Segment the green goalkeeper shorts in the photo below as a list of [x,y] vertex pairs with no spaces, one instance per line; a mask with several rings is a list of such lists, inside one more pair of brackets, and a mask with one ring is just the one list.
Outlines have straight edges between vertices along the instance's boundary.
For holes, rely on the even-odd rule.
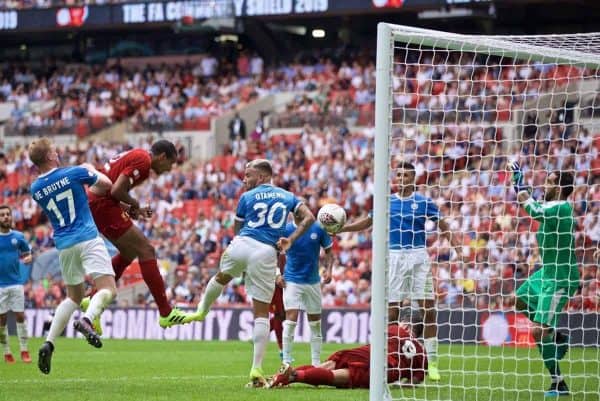
[[528,309],[530,313],[530,319],[535,322],[549,326],[556,327],[558,316],[562,312],[570,297],[577,289],[577,285],[565,285],[554,280],[543,279],[543,268],[535,273],[517,289],[516,294],[519,299],[528,305]]

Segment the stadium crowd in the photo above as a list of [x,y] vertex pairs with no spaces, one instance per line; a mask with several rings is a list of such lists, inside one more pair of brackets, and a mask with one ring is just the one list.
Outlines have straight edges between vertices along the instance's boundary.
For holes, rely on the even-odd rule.
[[[441,139],[420,130],[407,135],[407,131],[397,132],[397,145],[404,158],[413,161],[417,166],[419,190],[435,200],[443,214],[451,218],[453,231],[461,232],[469,262],[456,261],[448,243],[433,232],[429,239],[439,304],[497,309],[511,308],[515,286],[538,268],[539,260],[534,235],[529,231],[533,222],[517,210],[514,196],[505,183],[506,173],[501,166],[506,159],[497,148],[496,132],[485,130],[482,148],[468,146],[462,159],[454,159]],[[243,155],[236,157],[228,151],[209,162],[186,162],[158,179],[135,189],[135,194],[142,204],[151,204],[156,212],[154,219],[140,223],[143,230],[152,240],[163,266],[171,297],[181,306],[190,306],[197,302],[205,284],[217,267],[220,254],[233,236],[233,216],[237,197],[242,189],[241,179],[246,159]],[[305,126],[298,135],[274,137],[253,147],[274,161],[277,174],[275,184],[307,197],[313,211],[326,202],[336,202],[344,206],[351,218],[365,214],[370,210],[373,182],[371,173],[373,132],[370,128],[349,132],[334,127],[318,130]],[[598,309],[600,274],[588,251],[600,242],[600,176],[598,166],[591,167],[600,146],[585,130],[580,135],[571,158],[549,157],[542,163],[549,168],[579,166],[578,185],[573,198],[578,222],[577,239],[578,255],[582,268],[582,289],[570,303],[571,308]],[[370,262],[371,236],[369,232],[340,234],[335,242],[336,260],[332,283],[323,287],[324,303],[329,306],[367,305],[370,297]],[[27,188],[33,172],[22,149],[13,149],[3,155],[0,171],[3,176],[2,201],[12,204],[17,228],[26,230],[36,254],[52,246],[51,234],[29,198]],[[84,143],[62,151],[65,163],[93,162],[98,164],[129,146]],[[47,278],[27,285],[28,303],[38,306],[53,306],[64,294],[64,289],[58,281]],[[544,177],[539,155],[525,153],[522,157],[527,174],[539,193]],[[241,303],[246,302],[243,281],[237,281],[221,296],[220,303]],[[148,147],[150,142],[145,138],[137,146]],[[470,136],[479,135],[477,130],[471,130]]]
[[[283,112],[270,117],[271,127],[297,127],[297,134],[271,135],[262,127],[254,130],[234,153],[230,147],[208,162],[183,161],[170,173],[136,188],[133,195],[156,210],[154,218],[139,224],[155,246],[168,283],[168,293],[179,306],[195,306],[206,283],[216,269],[222,251],[233,236],[233,215],[246,161],[260,155],[275,162],[275,184],[307,198],[313,212],[329,201],[343,205],[351,219],[368,213],[372,205],[374,65],[367,57],[336,64],[327,59],[262,70],[262,63],[249,56],[228,75],[212,77],[220,66],[217,60],[198,65],[132,72],[117,68],[72,67],[57,70],[47,78],[21,70],[13,72],[0,89],[7,100],[24,103],[58,96],[62,108],[52,124],[61,119],[66,103],[80,105],[80,116],[90,111],[90,104],[126,102],[117,118],[132,117],[132,125],[141,129],[154,121],[179,127],[187,120],[214,116],[270,92],[294,90],[301,93]],[[430,227],[429,245],[439,305],[499,309],[512,308],[514,288],[540,266],[534,234],[530,232],[536,224],[518,209],[504,167],[509,155],[518,155],[539,199],[546,171],[558,168],[577,170],[577,187],[572,198],[577,218],[577,246],[582,275],[581,289],[568,305],[571,309],[600,310],[600,272],[589,251],[600,243],[600,140],[564,116],[552,116],[551,123],[526,132],[522,146],[511,146],[500,126],[488,122],[509,120],[512,107],[520,107],[537,94],[586,75],[586,71],[541,65],[499,66],[485,67],[476,60],[455,60],[436,53],[420,67],[409,51],[406,63],[397,63],[394,81],[395,122],[412,112],[414,120],[427,124],[401,128],[395,125],[391,150],[396,157],[416,164],[418,191],[434,199],[443,215],[450,217],[454,233],[461,233],[467,261],[459,262],[448,244]],[[367,305],[370,299],[371,237],[370,232],[340,234],[334,244],[336,257],[332,284],[323,286],[325,306]],[[25,229],[36,254],[52,246],[51,235],[27,191],[34,172],[23,148],[6,149],[0,158],[0,202],[13,206],[17,229]],[[88,162],[98,165],[130,146],[149,148],[151,139],[140,136],[139,142],[126,145],[84,142],[62,149],[65,164]],[[65,293],[61,283],[50,278],[27,284],[28,303],[37,306],[54,306]],[[236,280],[221,297],[219,303],[246,303],[243,281]],[[31,84],[16,84],[18,75],[27,77]],[[144,305],[151,301],[141,297],[135,304]]]
[[[147,66],[143,68],[125,67],[118,63],[110,63],[102,66],[45,64],[41,70],[34,71],[26,65],[9,65],[3,69],[0,78],[0,99],[15,105],[7,125],[7,132],[22,135],[44,132],[57,133],[73,132],[82,137],[116,122],[130,119],[132,131],[210,129],[210,119],[272,93],[294,91],[299,94],[286,108],[271,119],[271,127],[300,127],[305,124],[321,127],[348,122],[352,125],[364,126],[374,121],[375,69],[372,57],[363,50],[344,58],[309,57],[302,61],[266,68],[261,57],[251,53],[242,53],[234,63],[208,55],[194,64]],[[398,63],[393,81],[396,112],[401,109],[419,122],[464,121],[508,121],[511,108],[517,108],[540,93],[585,76],[588,71],[574,68],[549,66],[542,64],[496,64],[490,67],[474,55],[472,61],[454,54],[445,56],[439,53],[419,57],[413,52],[407,52],[403,63]]]

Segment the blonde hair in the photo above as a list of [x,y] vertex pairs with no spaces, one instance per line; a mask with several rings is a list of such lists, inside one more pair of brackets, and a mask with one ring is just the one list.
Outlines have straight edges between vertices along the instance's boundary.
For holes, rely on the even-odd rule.
[[50,139],[46,137],[43,137],[38,139],[31,142],[28,148],[29,157],[32,163],[39,167],[40,166],[46,163],[48,154],[51,150],[52,146],[52,143]]

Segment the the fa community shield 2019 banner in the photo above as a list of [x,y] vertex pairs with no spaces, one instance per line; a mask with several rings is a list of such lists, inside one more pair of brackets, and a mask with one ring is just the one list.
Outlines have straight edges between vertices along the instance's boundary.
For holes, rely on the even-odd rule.
[[[250,341],[252,337],[253,315],[249,308],[216,308],[210,312],[205,321],[166,329],[159,328],[157,310],[151,309],[123,308],[115,308],[104,311],[102,318],[104,338],[125,339],[206,340],[233,340]],[[489,344],[487,345],[533,346],[530,323],[523,315],[512,312],[490,312],[468,309],[464,310],[439,310],[438,315],[438,337],[443,342]],[[346,308],[348,309],[324,309],[323,314],[323,331],[324,341],[338,343],[368,343],[370,339],[370,311],[366,309]],[[561,315],[560,327],[569,332],[571,344],[596,346],[600,345],[600,315],[595,313],[570,313]],[[44,335],[44,325],[51,317],[52,309],[26,309],[27,323],[32,337],[40,337]],[[296,341],[309,342],[310,330],[304,317],[297,328]],[[71,338],[77,336],[70,322],[64,335]],[[9,332],[14,334],[15,330],[13,316],[9,314]]]

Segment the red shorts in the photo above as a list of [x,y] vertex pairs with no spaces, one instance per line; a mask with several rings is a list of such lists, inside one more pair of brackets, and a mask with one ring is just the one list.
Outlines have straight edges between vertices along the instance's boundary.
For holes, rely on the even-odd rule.
[[92,194],[88,194],[89,198],[89,206],[97,227],[100,232],[106,237],[111,240],[117,239],[123,235],[133,224],[129,216],[121,207],[119,202],[111,198],[105,197],[97,197]]
[[283,289],[277,286],[276,286],[270,306],[270,312],[275,315],[281,314],[285,314],[285,311],[283,303]]
[[370,377],[369,372],[370,363],[369,358],[369,354],[360,348],[337,351],[327,359],[335,362],[335,369],[348,369],[349,371],[350,381],[347,387],[350,388],[369,388]]

